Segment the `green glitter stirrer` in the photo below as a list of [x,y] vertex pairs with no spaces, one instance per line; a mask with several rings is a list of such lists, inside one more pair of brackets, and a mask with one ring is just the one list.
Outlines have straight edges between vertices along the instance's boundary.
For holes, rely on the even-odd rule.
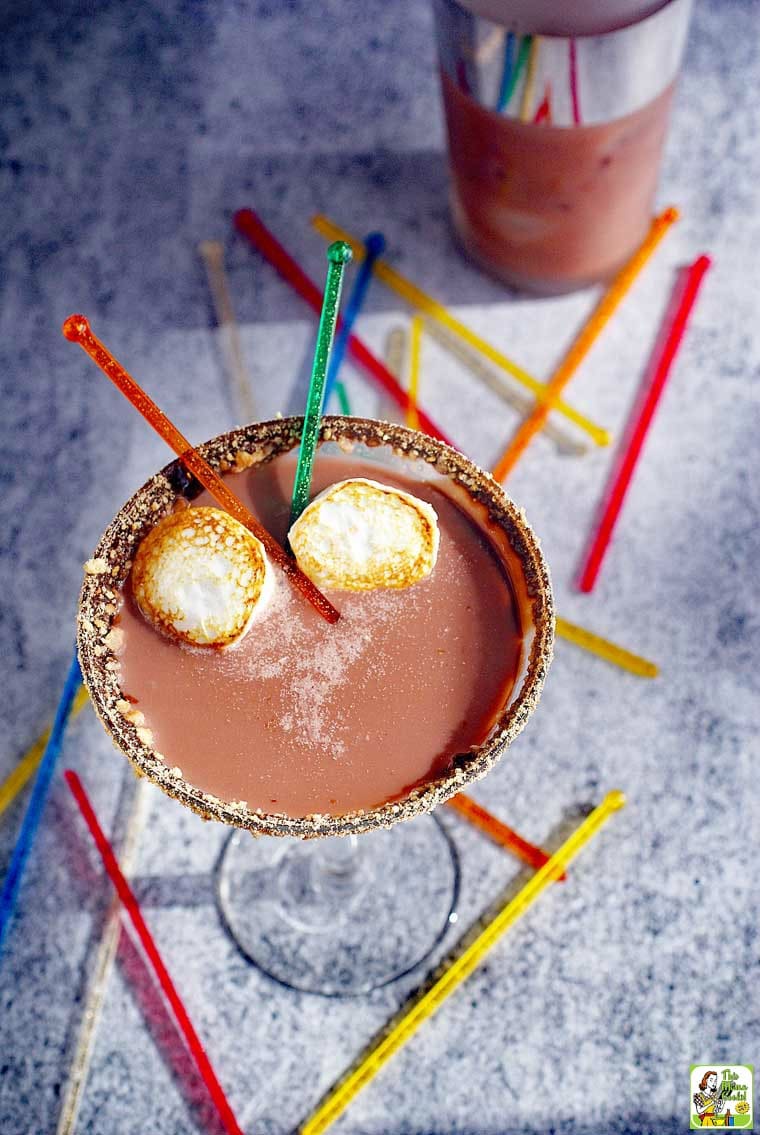
[[297,520],[308,503],[316,448],[319,432],[326,375],[337,319],[345,267],[352,257],[351,247],[344,241],[334,241],[327,250],[328,268],[311,377],[310,381],[291,506],[291,525]]

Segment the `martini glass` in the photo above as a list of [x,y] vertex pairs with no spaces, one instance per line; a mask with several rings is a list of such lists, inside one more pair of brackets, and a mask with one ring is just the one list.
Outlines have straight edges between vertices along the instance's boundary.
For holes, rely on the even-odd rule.
[[[455,919],[459,879],[458,856],[445,824],[432,810],[492,769],[527,722],[538,701],[552,653],[554,616],[549,574],[536,539],[523,514],[490,476],[455,450],[419,432],[388,423],[348,417],[324,417],[318,454],[376,465],[376,480],[395,473],[412,482],[432,484],[447,495],[484,532],[510,580],[523,634],[518,674],[484,741],[452,757],[445,771],[398,797],[372,808],[343,813],[294,816],[249,808],[244,802],[225,802],[187,782],[178,768],[171,769],[124,713],[124,695],[119,685],[119,664],[108,635],[118,607],[118,589],[125,583],[137,546],[147,530],[189,490],[173,463],[148,481],[117,514],[92,557],[110,570],[85,576],[78,613],[78,648],[83,675],[95,708],[110,737],[140,772],[195,812],[232,827],[215,870],[217,908],[223,925],[245,957],[285,986],[328,996],[361,995],[396,980],[427,959]],[[303,419],[291,418],[257,424],[225,434],[197,448],[217,471],[275,460],[298,446]]]

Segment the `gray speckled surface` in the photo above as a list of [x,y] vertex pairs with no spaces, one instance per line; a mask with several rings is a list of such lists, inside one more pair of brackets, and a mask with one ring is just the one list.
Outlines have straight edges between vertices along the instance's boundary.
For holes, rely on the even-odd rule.
[[[335,1130],[348,1133],[646,1132],[686,1130],[689,1062],[736,1060],[760,1065],[760,985],[757,782],[760,621],[757,590],[760,345],[757,258],[760,241],[760,9],[750,0],[698,0],[659,199],[681,205],[684,217],[573,384],[572,401],[615,429],[627,416],[675,270],[704,249],[716,258],[598,587],[591,598],[574,593],[572,581],[611,455],[565,460],[538,440],[509,484],[541,534],[554,572],[560,612],[661,662],[662,679],[643,683],[561,642],[540,711],[511,752],[475,795],[538,842],[579,806],[620,785],[631,802],[573,871],[348,1111]],[[595,298],[590,293],[549,301],[513,299],[458,259],[447,228],[442,133],[427,5],[388,4],[320,5],[163,3],[7,5],[0,38],[0,183],[4,208],[0,321],[3,444],[0,559],[4,669],[0,777],[6,774],[51,714],[67,665],[80,567],[114,509],[166,456],[161,446],[58,331],[63,317],[80,309],[194,440],[213,435],[233,419],[195,243],[206,236],[226,238],[235,302],[262,415],[299,408],[315,325],[268,268],[229,233],[230,211],[250,201],[315,275],[323,271],[323,246],[307,226],[310,213],[322,207],[356,231],[384,227],[394,260],[525,365],[546,374]],[[356,1002],[330,1002],[282,990],[245,963],[219,928],[210,876],[224,836],[153,791],[135,879],[155,934],[247,1133],[289,1132],[421,979],[421,973]],[[109,893],[61,779],[57,778],[22,894],[19,920],[0,966],[0,1131],[5,1135],[52,1133],[81,1012],[80,998]],[[127,939],[109,988],[78,1130],[96,1135],[164,1135],[216,1127],[178,1088],[176,1071],[186,1060],[156,1009],[155,993]],[[502,407],[432,344],[425,344],[424,400],[429,409],[477,461],[492,462],[510,427]],[[70,730],[64,761],[80,770],[109,831],[123,814],[124,767],[87,710]],[[515,864],[449,816],[463,864],[460,928],[473,920],[516,876]],[[375,345],[408,314],[376,286],[360,330]],[[5,869],[26,798],[0,817],[0,870]],[[357,373],[345,372],[356,409],[377,413],[378,397]]]

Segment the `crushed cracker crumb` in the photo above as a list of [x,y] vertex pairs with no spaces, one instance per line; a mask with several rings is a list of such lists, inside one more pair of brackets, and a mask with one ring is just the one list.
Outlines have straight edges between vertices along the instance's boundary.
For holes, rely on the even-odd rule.
[[102,557],[98,557],[87,560],[84,565],[84,570],[87,575],[98,575],[108,573],[108,564]]

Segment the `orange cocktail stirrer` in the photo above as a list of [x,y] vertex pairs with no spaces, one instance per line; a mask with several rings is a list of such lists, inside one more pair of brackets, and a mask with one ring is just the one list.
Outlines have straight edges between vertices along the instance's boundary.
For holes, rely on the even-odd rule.
[[546,399],[538,402],[530,416],[523,421],[492,471],[495,479],[501,482],[512,471],[534,437],[544,426],[561,393],[574,375],[621,302],[669,229],[679,218],[678,209],[671,207],[653,219],[647,236],[632,257],[616,276],[587,321],[574,340],[568,352],[548,383]]
[[174,451],[187,469],[235,519],[241,523],[261,542],[272,559],[321,615],[330,623],[336,623],[340,614],[303,572],[274,538],[256,519],[205,460],[99,340],[95,337],[85,316],[76,313],[65,321],[62,328],[65,338],[80,345]]
[[[459,793],[447,801],[447,805],[481,831],[494,842],[512,853],[525,863],[537,870],[544,866],[550,857],[544,850],[528,841],[468,795]],[[563,881],[567,878],[564,872],[557,881]]]

